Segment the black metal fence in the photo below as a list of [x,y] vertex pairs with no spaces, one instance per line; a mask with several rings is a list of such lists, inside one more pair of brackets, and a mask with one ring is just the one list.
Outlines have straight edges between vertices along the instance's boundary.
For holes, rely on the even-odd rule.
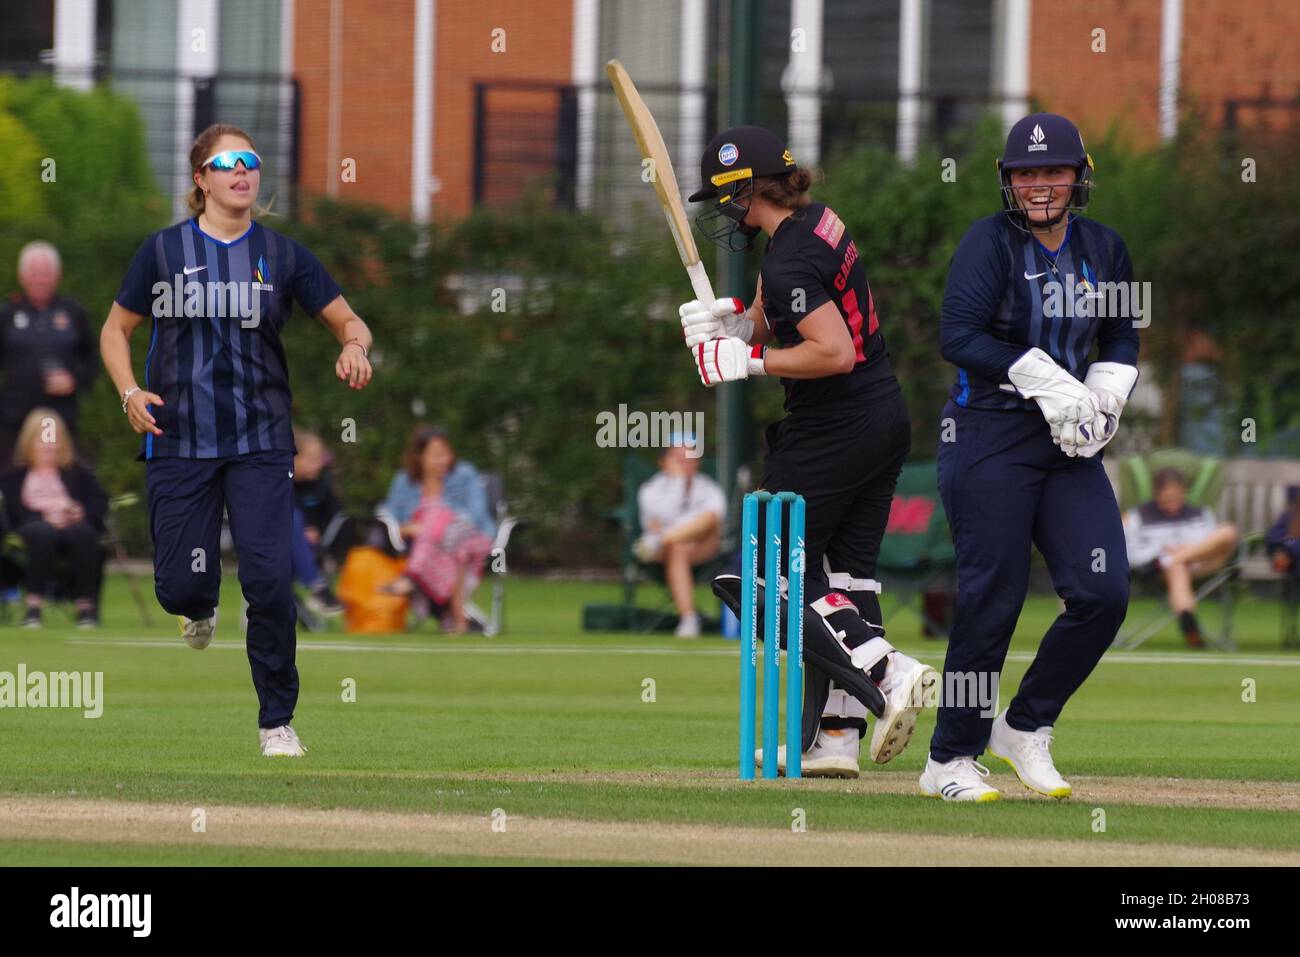
[[573,209],[578,171],[578,99],[576,87],[539,82],[503,81],[474,84],[473,198],[475,205],[508,206],[539,185],[551,193],[556,209]]
[[[505,80],[479,82],[473,86],[473,193],[475,205],[507,207],[529,192],[542,191],[553,208],[573,211],[579,204],[580,184],[586,182],[592,202],[617,208],[620,179],[608,171],[626,168],[635,149],[612,91],[606,83],[584,88],[564,84]],[[817,133],[822,161],[832,159],[837,153],[866,146],[895,151],[899,135],[898,99],[822,94]],[[919,97],[914,139],[920,148],[941,148],[961,156],[965,137],[984,116],[1000,107],[1000,101],[990,97],[926,94]],[[693,188],[693,168],[699,157],[678,157],[683,93],[692,92],[698,99],[695,110],[702,118],[699,146],[717,129],[718,93],[712,86],[691,91],[670,85],[647,85],[640,88],[673,156],[680,186]],[[785,94],[771,91],[759,100],[764,123],[777,130],[792,133]],[[590,142],[585,152],[580,144],[584,122]]]

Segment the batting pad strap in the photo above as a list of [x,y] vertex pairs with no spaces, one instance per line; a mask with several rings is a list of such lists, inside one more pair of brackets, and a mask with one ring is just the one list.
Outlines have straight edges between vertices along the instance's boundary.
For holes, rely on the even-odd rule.
[[865,591],[879,594],[883,591],[881,583],[875,579],[865,578],[860,579],[851,577],[849,573],[832,571],[828,557],[823,554],[823,570],[826,576],[829,587],[835,590],[845,592]]
[[851,659],[854,666],[859,669],[868,672],[878,663],[895,650],[891,644],[882,637],[876,637],[853,649],[851,653]]
[[829,587],[838,591],[851,592],[865,591],[880,594],[883,588],[879,581],[872,579],[859,579],[851,577],[848,573],[829,573],[828,578]]
[[843,689],[832,687],[823,711],[823,717],[850,719],[865,719],[868,713],[866,706]]

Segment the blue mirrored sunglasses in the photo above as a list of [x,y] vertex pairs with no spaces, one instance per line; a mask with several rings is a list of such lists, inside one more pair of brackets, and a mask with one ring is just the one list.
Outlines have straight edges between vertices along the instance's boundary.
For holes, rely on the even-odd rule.
[[260,156],[256,152],[249,150],[227,150],[215,154],[202,165],[225,171],[233,171],[241,160],[247,170],[254,170],[259,168],[261,164]]

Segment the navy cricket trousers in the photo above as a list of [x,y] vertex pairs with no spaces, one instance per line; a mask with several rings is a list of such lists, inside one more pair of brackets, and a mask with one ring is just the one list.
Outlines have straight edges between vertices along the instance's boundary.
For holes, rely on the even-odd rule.
[[259,702],[259,728],[274,728],[291,722],[300,689],[296,664],[296,610],[292,592],[293,452],[263,451],[222,458],[199,459],[168,457],[148,459],[146,479],[154,550],[155,592],[164,610],[193,619],[210,618],[218,604],[220,580],[220,541],[223,507],[228,515],[238,563],[238,577],[248,606],[247,653]]
[[[942,415],[955,421],[954,441],[939,443],[938,474],[940,492],[952,530],[957,562],[957,597],[944,672],[944,698],[951,688],[989,687],[989,676],[999,676],[1027,592],[1032,545],[1042,552],[1065,610],[1049,629],[1009,708],[1007,722],[1021,732],[1054,725],[1066,702],[1085,681],[1115,637],[1128,609],[1129,573],[1121,514],[1100,458],[1069,458],[1052,442],[1048,425],[1036,410],[981,410],[961,408],[950,401]],[[977,702],[942,703],[929,753],[938,763],[985,752],[994,718]]]

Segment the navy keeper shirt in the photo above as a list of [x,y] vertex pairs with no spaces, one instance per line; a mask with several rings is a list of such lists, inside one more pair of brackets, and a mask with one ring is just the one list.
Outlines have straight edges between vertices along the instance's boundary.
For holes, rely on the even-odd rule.
[[[950,396],[957,405],[969,408],[1038,410],[1034,401],[998,388],[1008,380],[1008,368],[1031,348],[1039,347],[1080,381],[1086,376],[1091,350],[1097,346],[1097,360],[1137,366],[1139,338],[1131,303],[1122,315],[1101,315],[1110,309],[1090,306],[1092,302],[1110,303],[1114,300],[1089,298],[1101,283],[1132,283],[1132,267],[1124,243],[1116,232],[1092,220],[1072,215],[1062,246],[1054,253],[1010,223],[1002,212],[975,222],[960,242],[950,265],[942,308],[940,337],[942,357],[959,368]],[[1064,306],[1068,296],[1075,305]]]
[[294,451],[290,413],[291,403],[287,364],[280,333],[291,313],[293,299],[313,317],[340,294],[340,289],[315,256],[301,244],[254,221],[243,236],[225,243],[202,232],[194,218],[155,232],[141,245],[115,298],[126,310],[153,318],[147,357],[144,388],[163,397],[163,407],[148,407],[163,435],[144,434],[140,460],[159,457],[216,458],[270,450]]

